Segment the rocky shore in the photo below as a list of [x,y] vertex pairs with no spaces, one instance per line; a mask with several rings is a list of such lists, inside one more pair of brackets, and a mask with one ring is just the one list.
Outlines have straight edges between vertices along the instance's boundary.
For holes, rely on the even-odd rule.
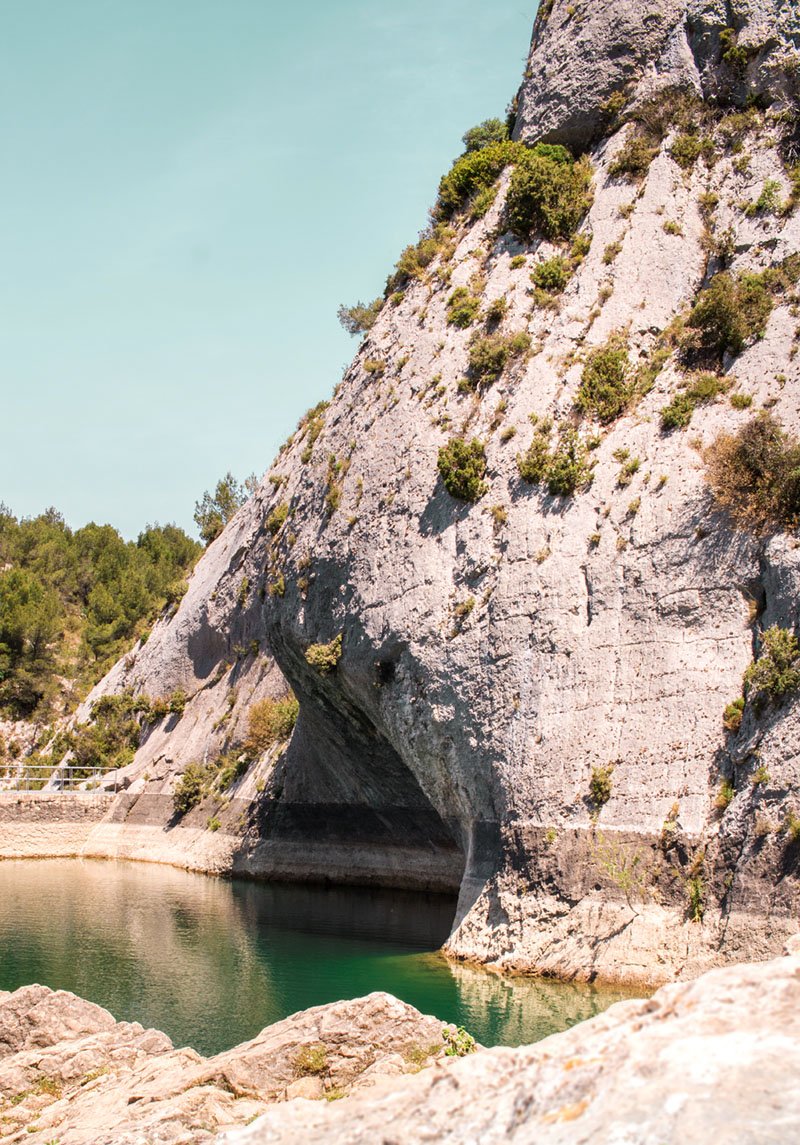
[[649,1000],[618,1003],[600,1016],[529,1047],[475,1051],[462,1057],[444,1055],[443,1024],[383,993],[308,1010],[268,1028],[250,1042],[207,1060],[190,1049],[176,1049],[164,1034],[122,1021],[73,995],[32,985],[0,998],[0,1139],[4,1144],[69,1145],[287,1145],[324,1140],[330,1145],[409,1145],[421,1141],[463,1145],[515,1142],[539,1145],[662,1145],[666,1141],[727,1145],[782,1145],[800,1135],[800,938],[783,958],[713,970],[692,983],[665,986]]

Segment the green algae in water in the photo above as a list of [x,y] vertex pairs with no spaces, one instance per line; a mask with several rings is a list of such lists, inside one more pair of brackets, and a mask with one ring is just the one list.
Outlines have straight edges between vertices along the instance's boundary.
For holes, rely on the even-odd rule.
[[36,982],[72,992],[108,1008],[115,1017],[164,1030],[177,1045],[191,1045],[203,1054],[214,1054],[253,1037],[265,1026],[308,1007],[383,990],[444,1021],[465,1026],[482,1045],[517,1045],[536,1041],[594,1015],[632,993],[538,979],[505,977],[450,963],[436,952],[448,934],[456,903],[447,897],[345,888],[329,889],[219,880],[155,865],[72,860],[0,861],[0,991]]

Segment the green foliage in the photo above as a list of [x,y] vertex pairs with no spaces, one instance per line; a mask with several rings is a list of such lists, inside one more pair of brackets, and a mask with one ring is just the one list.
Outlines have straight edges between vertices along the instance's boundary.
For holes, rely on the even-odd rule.
[[185,578],[201,551],[200,546],[176,526],[149,526],[135,542],[125,542],[112,527],[92,524],[73,532],[54,509],[36,518],[19,520],[0,504],[0,626],[0,709],[12,716],[44,716],[75,701],[79,693],[90,687],[133,641],[142,635],[166,605],[177,603],[185,590]]
[[727,705],[724,710],[723,717],[723,724],[726,730],[737,733],[741,726],[745,704],[745,697],[740,697]]
[[670,154],[674,161],[685,170],[690,170],[702,155],[708,163],[714,162],[715,154],[713,143],[710,139],[702,137],[695,133],[689,132],[683,132],[676,137],[670,148]]
[[448,299],[447,310],[447,319],[448,323],[462,329],[469,327],[477,318],[480,312],[481,302],[480,298],[472,293],[467,287],[459,287],[454,290]]
[[713,805],[719,810],[723,812],[728,808],[735,798],[735,789],[731,783],[727,780],[723,780],[720,785]]
[[751,342],[764,334],[768,320],[773,308],[773,300],[769,289],[770,278],[763,274],[745,274],[733,275],[725,271],[715,276],[706,290],[702,291],[694,305],[687,322],[687,328],[695,333],[684,343],[687,348],[696,348],[721,359],[724,353],[738,354]]
[[550,427],[547,422],[538,429],[526,454],[517,456],[517,465],[520,475],[525,481],[535,485],[546,485],[549,493],[554,496],[570,496],[590,483],[591,469],[587,459],[586,447],[575,429],[569,425],[560,431],[555,449],[551,450],[549,443]]
[[745,209],[745,214],[749,217],[766,214],[782,214],[783,206],[781,195],[781,183],[775,180],[767,179],[764,183],[758,199],[748,204]]
[[507,202],[508,219],[511,231],[521,242],[528,242],[535,233],[550,240],[567,239],[575,233],[591,205],[592,166],[587,157],[576,161],[567,149],[559,145],[539,144],[520,155],[511,180]]
[[745,670],[744,687],[746,698],[759,706],[768,701],[778,703],[800,687],[800,646],[793,630],[774,625],[763,632],[758,658]]
[[452,1057],[464,1057],[476,1051],[475,1039],[461,1026],[455,1029],[446,1025],[442,1030],[442,1037],[445,1047],[445,1056]]
[[800,442],[786,434],[777,420],[768,413],[763,413],[750,421],[734,434],[722,433],[705,452],[707,479],[718,505],[729,513],[738,525],[756,532],[774,528],[794,528],[800,519]]
[[628,137],[609,167],[609,174],[613,177],[621,177],[630,182],[638,182],[646,176],[652,162],[658,153],[659,148],[657,143],[647,131],[637,128]]
[[586,447],[574,427],[569,426],[560,432],[556,447],[549,461],[546,477],[548,491],[551,495],[566,497],[571,495],[588,484],[590,479],[590,469],[586,459]]
[[304,435],[304,447],[300,459],[302,464],[307,464],[312,458],[314,445],[321,434],[324,427],[324,416],[329,404],[327,401],[322,401],[312,408],[308,410],[299,423],[297,432]]
[[469,151],[459,158],[440,182],[435,216],[440,220],[448,220],[477,195],[493,185],[507,166],[518,161],[527,149],[520,143],[505,140],[488,144],[480,149]]
[[510,137],[507,124],[497,118],[491,118],[469,129],[463,137],[465,153],[470,153],[482,150],[491,145],[504,142]]
[[339,633],[329,644],[314,644],[308,647],[305,654],[306,662],[322,676],[330,675],[337,667],[342,656],[343,634]]
[[203,765],[196,763],[188,764],[173,791],[173,804],[175,812],[180,815],[184,815],[201,802],[205,795],[205,788],[207,780],[207,770]]
[[440,222],[424,231],[415,245],[408,246],[402,253],[393,273],[387,280],[385,293],[395,305],[402,299],[402,291],[410,281],[422,279],[428,268],[438,256],[447,261],[455,251],[455,231],[444,223]]
[[705,913],[705,884],[702,875],[695,875],[687,880],[686,886],[687,892],[689,917],[692,922],[701,923]]
[[273,537],[278,533],[285,523],[289,514],[289,505],[285,502],[280,502],[274,509],[267,519],[267,529]]
[[300,1075],[320,1075],[327,1071],[328,1065],[327,1047],[323,1044],[305,1045],[300,1047],[295,1058],[295,1070]]
[[603,345],[590,354],[584,366],[581,382],[576,399],[576,405],[579,410],[594,417],[603,424],[611,423],[626,410],[633,396],[634,387],[631,377],[627,340],[622,335],[614,335]]
[[458,437],[451,439],[446,446],[440,448],[438,458],[438,469],[448,493],[455,498],[467,502],[474,502],[484,495],[488,487],[483,479],[487,469],[485,450],[482,442],[476,438],[469,442],[462,438]]
[[537,288],[552,293],[558,293],[564,290],[569,281],[572,273],[570,264],[568,260],[559,256],[555,256],[548,260],[536,264],[531,275],[531,280]]
[[374,325],[384,303],[384,298],[376,298],[371,304],[365,304],[359,301],[353,307],[340,306],[337,313],[340,324],[352,336],[366,334]]
[[726,378],[711,374],[704,374],[697,377],[687,388],[676,395],[670,403],[661,412],[661,427],[666,431],[679,428],[686,428],[690,423],[695,409],[700,405],[712,402],[729,388],[730,383]]
[[280,699],[265,699],[252,705],[248,713],[248,734],[245,744],[246,749],[253,758],[261,755],[276,743],[288,739],[294,728],[299,712],[299,704],[294,695],[290,694]]
[[611,798],[614,766],[610,764],[605,766],[597,765],[592,770],[589,787],[589,797],[594,809],[597,813]]
[[488,387],[497,381],[510,361],[523,356],[530,350],[531,340],[527,332],[518,332],[514,334],[492,334],[474,339],[470,347],[469,360],[469,374],[473,385],[479,388]]
[[213,496],[208,490],[204,492],[202,500],[195,504],[194,519],[204,543],[208,545],[219,536],[225,526],[247,499],[255,483],[254,479],[249,479],[244,485],[240,485],[230,471],[217,483]]

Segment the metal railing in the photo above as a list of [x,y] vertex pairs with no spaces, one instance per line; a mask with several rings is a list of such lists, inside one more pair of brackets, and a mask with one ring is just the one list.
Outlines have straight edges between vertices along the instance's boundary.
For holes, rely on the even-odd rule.
[[8,772],[4,775],[0,772],[0,792],[8,792],[74,794],[100,794],[115,793],[120,790],[117,771],[110,771],[97,767],[81,767],[66,765],[27,765],[23,763],[17,770]]

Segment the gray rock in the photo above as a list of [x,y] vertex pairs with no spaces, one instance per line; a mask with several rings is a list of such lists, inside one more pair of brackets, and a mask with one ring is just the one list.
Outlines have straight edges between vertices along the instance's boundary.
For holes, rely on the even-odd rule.
[[800,1131],[800,962],[796,958],[714,971],[693,983],[663,987],[650,1001],[618,1003],[601,1016],[531,1047],[487,1051],[438,1065],[417,1078],[388,1082],[329,1107],[294,1102],[273,1108],[251,1126],[223,1135],[218,1145],[295,1145],[300,1141],[324,1141],[330,1145],[403,1145],[424,1140],[447,1145],[529,1145],[577,1145],[590,1142],[623,1145],[661,1145],[665,1142],[718,1142],[722,1145],[771,1145],[795,1139]]

